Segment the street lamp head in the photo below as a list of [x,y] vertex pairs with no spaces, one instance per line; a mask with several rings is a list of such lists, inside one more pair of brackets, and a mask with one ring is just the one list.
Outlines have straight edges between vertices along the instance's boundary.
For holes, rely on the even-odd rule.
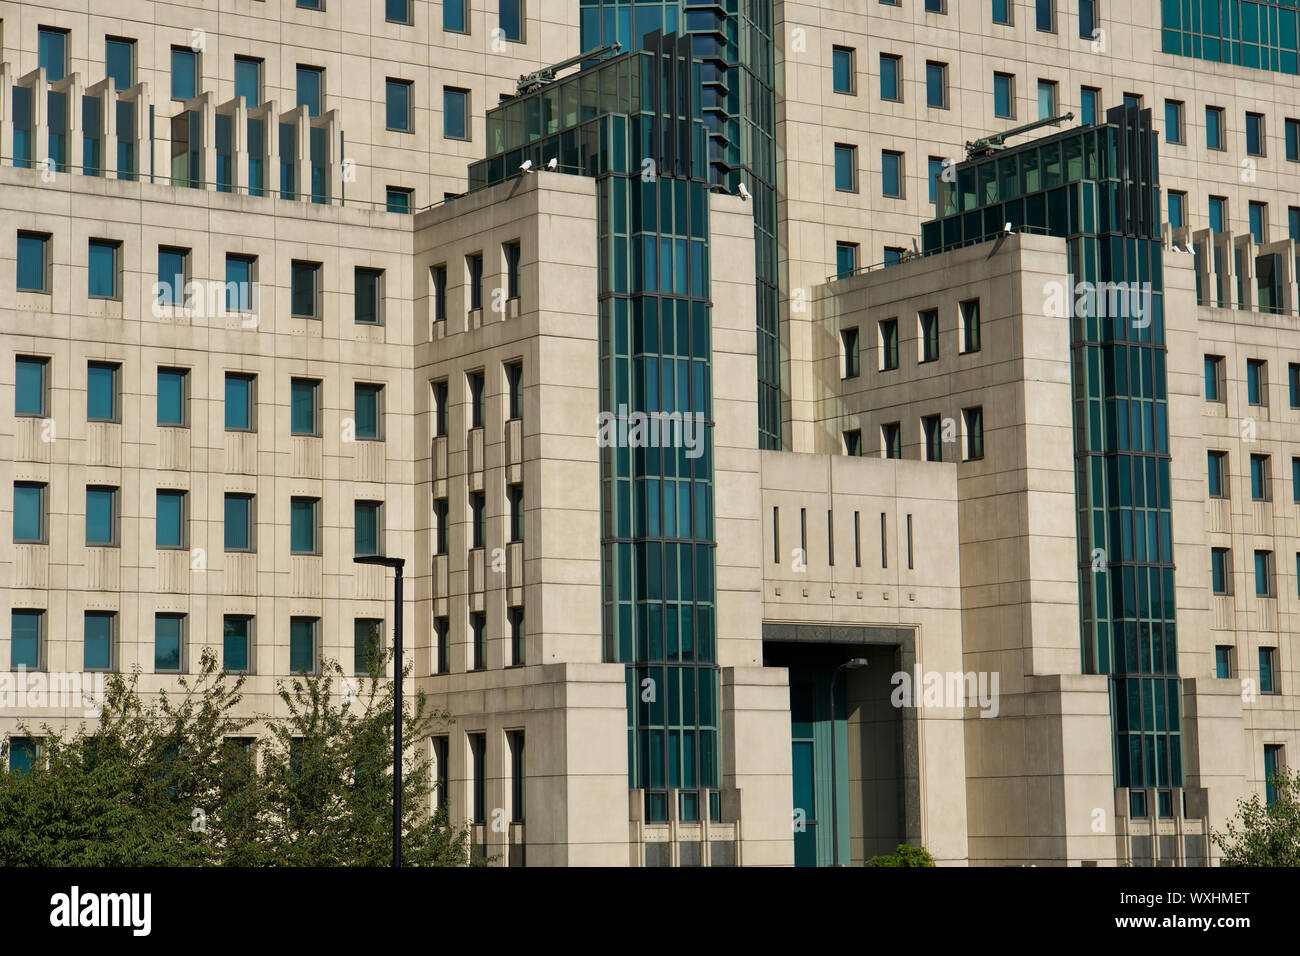
[[382,555],[359,555],[354,557],[354,562],[359,564],[374,565],[380,565],[393,568],[402,568],[405,562],[405,558],[395,557],[390,557]]
[[845,666],[850,669],[854,669],[863,668],[869,666],[869,661],[865,658],[854,658],[849,660],[845,664]]

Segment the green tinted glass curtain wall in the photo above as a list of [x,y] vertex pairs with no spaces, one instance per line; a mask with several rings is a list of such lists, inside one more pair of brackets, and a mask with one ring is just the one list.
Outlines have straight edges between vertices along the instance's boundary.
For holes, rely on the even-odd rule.
[[[1171,538],[1170,478],[1157,138],[1148,110],[1119,106],[1108,111],[1103,125],[1068,131],[959,166],[955,183],[940,183],[939,218],[922,226],[925,254],[995,238],[1005,223],[1065,238],[1071,282],[1064,299],[1070,306],[1079,577],[1083,672],[1109,675],[1116,787],[1171,788],[1182,784],[1174,572]],[[1122,291],[1117,299],[1099,292],[1113,287]],[[1078,283],[1095,292],[1078,296]]]
[[1300,47],[1300,24],[1296,0],[1161,0],[1162,50],[1166,53],[1295,75],[1300,73],[1297,52]]

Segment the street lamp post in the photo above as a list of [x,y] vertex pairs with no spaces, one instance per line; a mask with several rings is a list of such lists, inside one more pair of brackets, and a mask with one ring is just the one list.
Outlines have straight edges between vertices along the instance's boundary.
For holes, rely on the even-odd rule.
[[379,565],[393,568],[395,572],[394,585],[394,670],[395,674],[393,748],[393,806],[392,839],[393,847],[392,866],[397,869],[401,866],[402,764],[403,665],[403,617],[402,612],[404,559],[377,555],[354,556],[354,563],[369,565]]
[[831,763],[832,818],[833,866],[839,866],[838,853],[838,783],[836,762],[837,756],[835,706],[835,683],[841,670],[864,668],[870,663],[864,658],[853,658],[838,665],[833,672],[830,682]]

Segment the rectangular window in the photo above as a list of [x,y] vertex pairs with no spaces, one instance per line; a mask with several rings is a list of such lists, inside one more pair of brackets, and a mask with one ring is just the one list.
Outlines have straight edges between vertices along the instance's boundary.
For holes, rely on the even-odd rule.
[[47,83],[55,83],[65,78],[68,64],[67,53],[67,31],[56,28],[43,26],[38,28],[38,61],[40,68],[45,70]]
[[90,239],[88,245],[88,296],[94,298],[115,299],[120,298],[119,265],[120,257],[120,243],[112,240]]
[[436,498],[433,503],[433,508],[435,540],[435,554],[440,555],[449,553],[449,498]]
[[1223,232],[1228,219],[1227,212],[1227,198],[1217,196],[1210,196],[1208,202],[1208,218],[1211,231],[1216,234]]
[[1273,551],[1257,550],[1254,553],[1254,567],[1255,595],[1261,597],[1272,597],[1276,594],[1273,581]]
[[526,661],[524,614],[523,608],[517,607],[510,607],[507,612],[511,643],[511,666],[523,666]]
[[48,526],[47,503],[47,487],[44,482],[14,482],[13,507],[13,542],[18,543],[44,543],[47,539]]
[[485,396],[484,389],[485,379],[482,371],[475,371],[466,374],[467,390],[470,408],[470,429],[483,427],[485,416]]
[[262,79],[263,61],[255,58],[236,56],[234,61],[235,69],[235,95],[237,99],[242,98],[249,109],[262,105]]
[[87,368],[87,421],[114,422],[118,420],[120,366],[116,364],[97,362],[89,362]]
[[481,492],[471,492],[468,499],[471,523],[471,548],[476,549],[483,548],[485,544],[485,495]]
[[185,614],[155,614],[155,639],[154,672],[182,672],[184,642]]
[[860,374],[859,341],[858,328],[841,330],[842,350],[842,379],[856,378]]
[[525,735],[523,730],[511,730],[506,732],[506,741],[510,757],[511,806],[510,819],[512,823],[524,823],[525,819],[526,766],[525,757]]
[[857,192],[857,150],[855,146],[837,143],[834,146],[834,173],[835,187],[838,191]]
[[937,310],[924,310],[918,313],[918,336],[919,352],[918,363],[924,363],[937,360],[939,356],[939,322]]
[[412,22],[411,15],[411,0],[385,0],[385,19],[389,22],[408,25]]
[[1014,76],[1006,73],[994,72],[994,114],[996,118],[1014,119],[1015,115],[1014,84]]
[[436,673],[443,674],[448,673],[450,669],[450,622],[446,616],[435,618],[434,623],[434,634],[436,643],[437,661],[437,668]]
[[1262,244],[1267,242],[1268,208],[1266,203],[1251,201],[1248,205],[1248,221],[1250,233],[1256,244]]
[[852,457],[860,457],[862,454],[862,441],[861,430],[856,429],[842,431],[842,435],[844,448],[844,455]]
[[357,267],[355,271],[354,310],[354,321],[358,324],[382,325],[382,305],[384,270],[371,268]]
[[158,246],[158,272],[156,296],[158,305],[185,306],[187,299],[186,289],[189,273],[189,249],[174,247]]
[[22,668],[33,671],[43,669],[43,646],[44,610],[14,609],[11,612],[11,654],[10,671]]
[[934,61],[926,61],[926,77],[927,107],[931,108],[948,109],[948,65],[942,62]]
[[46,417],[48,405],[48,384],[49,359],[37,357],[17,356],[15,362],[15,404],[14,415],[21,417]]
[[471,824],[481,825],[486,823],[486,735],[482,733],[471,733],[467,735],[470,758],[471,808]]
[[112,670],[114,666],[115,632],[116,616],[115,612],[86,611],[83,620],[83,669],[89,671],[103,671]]
[[1125,109],[1134,109],[1141,110],[1143,107],[1144,99],[1142,95],[1129,92],[1124,92],[1122,101]]
[[880,98],[884,101],[901,102],[903,97],[902,90],[902,57],[882,53],[879,58],[880,68]]
[[291,264],[291,314],[295,316],[315,319],[320,318],[319,303],[319,280],[321,263],[293,260]]
[[188,369],[160,368],[157,373],[157,424],[161,426],[186,427],[188,423],[187,409],[188,399]]
[[316,673],[317,647],[317,636],[320,619],[312,617],[291,617],[289,639],[289,668],[291,674],[312,674]]
[[250,313],[254,311],[254,297],[253,293],[256,261],[255,257],[236,254],[227,254],[225,261],[225,307],[228,312],[239,313]]
[[841,46],[832,46],[833,88],[834,92],[847,95],[856,95],[856,69],[855,65],[856,53],[855,49]]
[[448,87],[444,87],[443,97],[444,127],[443,137],[447,139],[462,140],[469,140],[468,112],[469,90]]
[[321,384],[319,380],[293,378],[291,382],[291,434],[303,436],[316,436],[320,434],[319,421],[319,396]]
[[20,231],[17,234],[16,261],[17,269],[16,288],[18,292],[50,293],[50,234]]
[[1168,222],[1171,228],[1177,228],[1186,225],[1186,192],[1170,190],[1168,194]]
[[1292,469],[1293,501],[1300,504],[1300,457],[1293,457],[1291,460]]
[[382,502],[356,500],[354,504],[354,554],[360,556],[382,554]]
[[1097,21],[1096,0],[1079,0],[1079,37],[1083,39],[1093,39],[1095,33],[1098,28]]
[[380,675],[383,658],[382,633],[383,621],[379,619],[357,618],[354,622],[354,675]]
[[882,456],[887,459],[901,459],[901,422],[885,423],[881,427],[882,449]]
[[520,270],[521,246],[518,241],[503,243],[502,247],[505,269],[507,300],[517,300],[520,296]]
[[1228,498],[1228,487],[1227,452],[1221,451],[1208,451],[1207,456],[1208,486],[1208,495],[1213,498]]
[[883,149],[882,154],[882,196],[890,198],[903,198],[903,153]]
[[1057,116],[1058,86],[1057,82],[1039,79],[1037,84],[1038,102],[1038,118],[1043,120]]
[[971,299],[959,302],[959,309],[961,320],[961,353],[966,354],[980,351],[981,345],[980,299]]
[[1267,364],[1265,360],[1247,359],[1247,379],[1248,405],[1264,407],[1268,405],[1267,394]]
[[1253,156],[1265,156],[1265,142],[1264,115],[1259,113],[1247,112],[1245,116],[1246,148],[1247,154]]
[[1204,355],[1204,364],[1205,401],[1224,402],[1223,376],[1224,368],[1224,357],[1215,355]]
[[240,673],[251,672],[252,650],[252,617],[245,615],[224,615],[223,620],[223,669],[232,673]]
[[389,186],[386,189],[386,211],[401,214],[408,214],[412,211],[413,190],[408,188]]
[[31,738],[12,736],[8,739],[10,743],[8,769],[11,774],[19,774],[30,773],[36,762],[39,748],[37,742]]
[[926,461],[939,462],[943,460],[942,451],[942,440],[941,419],[940,415],[922,416],[921,423],[923,447]]
[[434,431],[433,437],[445,437],[448,433],[448,414],[449,410],[448,399],[449,394],[447,381],[443,381],[431,383],[432,393],[433,393]]
[[480,670],[486,668],[487,637],[486,632],[486,614],[479,612],[472,612],[470,616],[470,623],[473,652],[473,670]]
[[255,539],[254,496],[247,494],[228,494],[224,495],[224,547],[226,551],[244,552],[256,550]]
[[291,554],[316,554],[320,553],[319,542],[319,529],[320,499],[307,497],[292,497],[291,502]]
[[509,542],[519,542],[523,540],[524,528],[524,494],[522,484],[508,484],[507,489],[507,501],[509,517]]
[[1036,30],[1043,32],[1056,33],[1056,18],[1055,0],[1035,0],[1035,20]]
[[449,32],[469,33],[466,5],[469,0],[443,0],[443,30]]
[[1091,87],[1082,87],[1080,100],[1081,106],[1081,121],[1083,126],[1091,126],[1097,124],[1100,113],[1100,89]]
[[1284,121],[1285,154],[1288,161],[1300,161],[1300,120],[1289,118]]
[[1231,593],[1231,572],[1230,551],[1226,548],[1211,548],[1211,557],[1212,592],[1216,595],[1227,595]]
[[524,20],[524,0],[498,0],[499,24],[502,38],[510,42],[523,42]]
[[880,371],[898,369],[898,328],[897,319],[888,319],[879,321]]
[[938,183],[942,180],[947,161],[943,157],[928,157],[927,166],[928,188],[929,189],[928,200],[932,204],[938,202]]
[[324,69],[312,66],[296,65],[296,106],[306,106],[310,117],[317,117],[321,112]]
[[1251,491],[1252,501],[1271,501],[1269,455],[1251,454],[1250,459]]
[[965,439],[965,460],[969,461],[980,460],[984,458],[984,439],[982,407],[974,407],[963,410],[963,416]]
[[187,47],[171,46],[171,99],[188,100],[196,98],[199,87],[199,53]]
[[156,494],[156,536],[155,546],[160,549],[179,549],[188,547],[186,534],[187,518],[187,492],[172,490],[158,490]]
[[1205,114],[1206,118],[1206,148],[1212,150],[1222,150],[1226,149],[1224,133],[1224,110],[1220,107],[1207,106]]
[[355,438],[361,440],[382,440],[382,404],[383,386],[378,384],[354,383],[354,408]]
[[468,306],[471,311],[482,309],[483,271],[483,257],[481,253],[473,253],[465,257],[468,289]]
[[117,530],[117,519],[118,515],[117,500],[118,491],[117,487],[101,486],[86,486],[86,507],[85,511],[86,531],[85,542],[87,546],[116,546],[118,541]]
[[509,420],[517,420],[522,418],[522,381],[523,367],[521,362],[511,362],[504,365]]
[[1232,665],[1233,653],[1233,647],[1229,645],[1221,645],[1215,647],[1216,679],[1229,679],[1233,676],[1234,670]]
[[1288,363],[1288,382],[1289,404],[1292,409],[1300,408],[1300,364],[1292,363]]
[[430,266],[431,289],[433,298],[432,308],[434,321],[445,321],[447,317],[447,304],[446,300],[447,280],[447,269],[445,265]]
[[135,57],[136,41],[132,39],[110,37],[106,37],[105,62],[105,76],[111,79],[116,90],[125,90],[135,85]]
[[412,132],[411,110],[413,82],[406,80],[387,78],[385,82],[386,110],[386,128],[391,131]]
[[1277,666],[1277,649],[1273,647],[1260,647],[1258,651],[1259,671],[1259,686],[1260,692],[1269,694],[1281,692],[1276,680]]
[[840,241],[836,243],[836,252],[837,278],[845,278],[851,276],[857,271],[858,263],[859,245],[856,243]]
[[1011,17],[1013,4],[1012,0],[992,0],[992,20],[993,24],[1008,25],[1012,23]]
[[1184,144],[1184,102],[1166,99],[1164,104],[1165,114],[1165,138],[1167,143],[1178,145]]
[[902,261],[902,257],[905,250],[901,247],[883,246],[883,263],[885,267],[896,265]]
[[230,431],[254,431],[255,385],[255,376],[246,374],[228,372],[225,376],[225,430]]
[[1271,808],[1278,802],[1278,783],[1285,785],[1284,747],[1280,744],[1264,744],[1264,771],[1266,807]]
[[946,0],[925,0],[924,5],[924,10],[929,13],[946,14]]

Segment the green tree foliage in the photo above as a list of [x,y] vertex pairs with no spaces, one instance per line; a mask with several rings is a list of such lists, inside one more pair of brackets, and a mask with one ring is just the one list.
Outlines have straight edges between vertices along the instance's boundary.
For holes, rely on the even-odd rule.
[[1277,799],[1267,807],[1256,792],[1249,800],[1238,800],[1236,817],[1229,821],[1225,830],[1212,832],[1211,838],[1222,854],[1222,866],[1300,866],[1300,771],[1293,776],[1284,770],[1273,779]]
[[867,860],[864,865],[875,867],[935,867],[932,856],[923,847],[906,845],[898,845],[894,853],[889,855],[876,856]]
[[[218,671],[215,655],[205,650],[197,676],[180,679],[180,693],[146,703],[136,688],[138,676],[109,675],[100,722],[68,734],[44,725],[38,735],[23,727],[23,735],[40,737],[41,755],[29,773],[0,773],[0,866],[386,865],[391,861],[393,681],[377,677],[382,663],[376,659],[371,677],[344,678],[336,662],[327,662],[320,673],[277,685],[285,717],[237,718],[244,680]],[[445,811],[431,815],[431,772],[426,740],[436,725],[451,720],[420,695],[403,707],[403,864],[454,865],[468,861],[467,829],[449,823]],[[337,679],[343,687],[342,699],[330,690]]]

